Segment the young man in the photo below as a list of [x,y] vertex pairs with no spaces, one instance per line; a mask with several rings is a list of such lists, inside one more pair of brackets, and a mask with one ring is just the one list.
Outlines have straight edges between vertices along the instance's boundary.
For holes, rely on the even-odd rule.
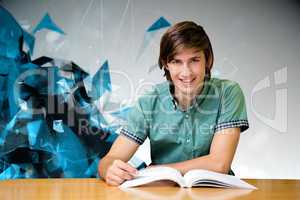
[[248,128],[248,123],[244,96],[238,84],[231,81],[211,78],[210,73],[214,58],[210,41],[203,28],[193,22],[185,21],[176,24],[167,30],[161,39],[159,63],[160,68],[164,70],[167,82],[157,85],[149,92],[140,98],[128,116],[128,125],[122,128],[120,135],[115,142],[109,152],[99,163],[99,173],[108,184],[117,186],[125,181],[133,178],[137,170],[131,166],[127,162],[148,136],[150,138],[152,166],[161,165],[176,168],[183,174],[192,169],[203,169],[232,174],[231,165],[239,139],[240,133]]

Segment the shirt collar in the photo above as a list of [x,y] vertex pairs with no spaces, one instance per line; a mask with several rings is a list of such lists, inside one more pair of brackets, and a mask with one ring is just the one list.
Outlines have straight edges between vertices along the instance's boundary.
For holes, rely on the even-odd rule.
[[[169,108],[173,108],[175,110],[179,109],[182,111],[179,106],[178,103],[174,97],[172,93],[174,91],[172,91],[173,89],[170,83],[171,82],[165,82],[161,84],[158,84],[157,89],[158,92],[160,96],[164,103],[166,103]],[[189,107],[187,111],[188,111],[194,108],[196,105],[199,106],[201,105],[207,94],[209,89],[209,83],[211,79],[206,79],[205,78],[203,87],[201,91],[195,98],[193,101],[192,105]]]

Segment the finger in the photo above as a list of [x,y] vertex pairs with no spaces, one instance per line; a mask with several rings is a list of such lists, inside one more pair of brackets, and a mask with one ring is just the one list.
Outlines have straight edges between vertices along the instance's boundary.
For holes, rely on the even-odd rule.
[[130,180],[130,179],[134,178],[134,176],[128,172],[123,170],[123,169],[116,167],[112,170],[112,174],[113,174],[121,178],[126,180]]
[[118,186],[120,185],[116,182],[112,180],[106,180],[106,183],[111,186]]
[[119,185],[124,182],[124,179],[116,175],[112,174],[109,176],[109,180],[110,180],[118,184]]
[[120,160],[117,160],[116,163],[117,166],[123,170],[128,172],[133,175],[136,175],[138,172],[138,170],[130,165],[130,164],[124,162]]

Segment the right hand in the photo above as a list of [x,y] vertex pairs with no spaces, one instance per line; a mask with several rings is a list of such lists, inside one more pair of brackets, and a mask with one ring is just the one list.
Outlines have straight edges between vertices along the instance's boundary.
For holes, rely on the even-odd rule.
[[128,180],[132,179],[137,175],[138,171],[138,170],[133,167],[129,164],[121,160],[114,160],[110,166],[108,168],[106,173],[105,178],[106,183],[113,186],[117,186],[121,184],[126,180]]

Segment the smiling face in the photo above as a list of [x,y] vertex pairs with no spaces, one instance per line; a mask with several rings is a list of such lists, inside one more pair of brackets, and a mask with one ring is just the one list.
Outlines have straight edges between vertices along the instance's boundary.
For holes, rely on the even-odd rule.
[[173,58],[173,59],[168,62],[166,68],[169,72],[171,80],[175,88],[175,96],[180,99],[183,97],[194,98],[201,90],[204,82],[205,74],[205,68],[206,62],[204,52],[198,49],[192,48],[184,48],[178,52]]

